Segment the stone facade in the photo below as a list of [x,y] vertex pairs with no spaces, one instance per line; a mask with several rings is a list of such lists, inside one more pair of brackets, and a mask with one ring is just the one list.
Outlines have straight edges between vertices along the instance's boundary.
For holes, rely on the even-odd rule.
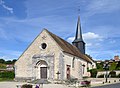
[[[15,79],[18,80],[32,80],[45,78],[51,80],[59,79],[61,80],[65,80],[69,78],[76,78],[80,79],[84,76],[89,76],[89,73],[87,71],[87,66],[91,67],[91,64],[85,60],[81,58],[68,53],[63,52],[63,50],[59,45],[49,33],[47,30],[43,30],[30,45],[23,53],[19,58],[15,64]],[[82,66],[85,65],[84,67]]]
[[[27,49],[21,56],[17,61],[15,64],[15,74],[16,78],[31,78],[38,79],[41,77],[35,76],[38,74],[39,75],[39,69],[37,74],[37,72],[36,71],[39,66],[37,68],[36,63],[41,60],[47,61],[45,62],[48,64],[50,72],[53,72],[48,74],[50,74],[49,78],[50,77],[51,78],[55,78],[55,73],[57,72],[54,72],[58,69],[56,65],[58,65],[55,63],[58,63],[59,58],[59,54],[60,50],[58,45],[57,47],[57,44],[55,42],[48,33],[44,30],[32,43]],[[46,43],[47,44],[47,48],[46,49],[42,49],[41,46],[42,43]],[[56,53],[57,52],[59,53]]]

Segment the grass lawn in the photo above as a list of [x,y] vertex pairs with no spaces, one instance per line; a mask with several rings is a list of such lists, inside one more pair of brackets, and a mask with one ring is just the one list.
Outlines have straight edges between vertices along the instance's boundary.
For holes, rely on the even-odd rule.
[[13,79],[7,78],[0,78],[0,82],[5,81],[15,81]]

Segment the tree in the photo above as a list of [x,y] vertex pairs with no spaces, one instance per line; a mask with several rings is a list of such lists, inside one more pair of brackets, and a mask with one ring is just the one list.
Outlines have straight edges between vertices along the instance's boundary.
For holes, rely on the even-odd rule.
[[97,74],[98,70],[97,72],[97,69],[91,69],[90,71],[91,77],[95,78]]
[[14,64],[17,60],[16,59],[10,60],[5,61],[4,59],[0,59],[0,63],[5,64]]
[[99,71],[102,71],[103,69],[103,62],[99,63],[96,63],[96,66]]
[[4,59],[0,59],[0,63],[5,63],[5,60]]
[[13,61],[9,60],[4,63],[6,64],[12,64],[12,62]]
[[12,61],[13,65],[17,60],[15,59],[13,59]]
[[117,65],[114,61],[113,63],[110,64],[109,70],[115,70]]
[[119,61],[116,67],[116,70],[120,70],[120,61]]

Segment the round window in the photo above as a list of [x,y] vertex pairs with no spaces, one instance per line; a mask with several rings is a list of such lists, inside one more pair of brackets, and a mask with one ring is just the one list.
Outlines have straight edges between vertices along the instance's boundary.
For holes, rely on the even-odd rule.
[[42,43],[41,45],[42,49],[44,49],[48,46],[47,45],[46,43]]

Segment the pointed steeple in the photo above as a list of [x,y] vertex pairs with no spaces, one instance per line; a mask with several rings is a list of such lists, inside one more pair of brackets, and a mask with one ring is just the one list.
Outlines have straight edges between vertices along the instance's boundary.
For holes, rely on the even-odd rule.
[[83,41],[82,36],[81,26],[80,21],[80,16],[78,16],[78,20],[77,24],[76,35],[75,40],[79,41]]
[[75,40],[72,42],[73,44],[74,45],[79,49],[81,53],[85,54],[85,44],[82,37],[82,34],[80,20],[80,16],[78,16],[77,28],[76,31]]

